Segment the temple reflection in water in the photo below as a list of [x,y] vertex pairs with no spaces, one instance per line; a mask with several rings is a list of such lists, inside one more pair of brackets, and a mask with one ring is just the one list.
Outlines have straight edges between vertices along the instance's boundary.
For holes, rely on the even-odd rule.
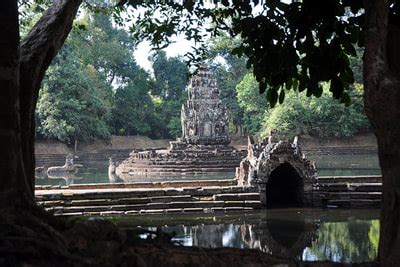
[[[217,217],[204,221],[196,219],[192,222],[183,223],[178,225],[161,227],[162,231],[178,233],[173,240],[185,246],[197,246],[210,248],[228,247],[256,249],[276,256],[301,260],[329,260],[339,262],[362,262],[374,260],[377,254],[377,247],[379,235],[379,228],[378,211],[328,211],[280,210],[276,211],[260,212],[255,215],[245,216],[235,218]],[[165,225],[169,222],[164,220]]]

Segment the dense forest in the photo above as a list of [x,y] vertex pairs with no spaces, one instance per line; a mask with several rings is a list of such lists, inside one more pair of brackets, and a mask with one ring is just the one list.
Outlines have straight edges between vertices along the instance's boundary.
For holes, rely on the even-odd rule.
[[[93,14],[83,13],[76,21],[73,29],[62,49],[53,61],[46,74],[40,92],[36,112],[37,138],[58,140],[70,144],[74,142],[90,142],[96,140],[109,140],[112,135],[144,135],[153,138],[175,138],[181,135],[180,116],[180,109],[186,98],[185,88],[189,78],[189,70],[183,57],[169,57],[161,50],[152,53],[149,57],[153,69],[152,73],[148,73],[136,63],[133,54],[137,44],[128,31],[114,25],[110,16],[106,14]],[[208,50],[208,63],[214,71],[220,90],[221,99],[228,109],[230,131],[231,135],[244,135],[249,134],[262,137],[266,136],[270,129],[277,129],[282,136],[290,136],[303,134],[318,137],[334,137],[351,136],[362,131],[368,131],[369,123],[364,113],[362,101],[361,57],[354,58],[352,64],[357,82],[352,91],[352,104],[349,108],[337,101],[332,101],[328,86],[324,86],[322,95],[317,99],[295,90],[287,93],[283,104],[270,109],[266,97],[258,93],[258,83],[250,70],[246,68],[246,58],[240,58],[230,53],[233,47],[240,41],[222,36],[210,40]],[[35,17],[34,11],[30,18]]]

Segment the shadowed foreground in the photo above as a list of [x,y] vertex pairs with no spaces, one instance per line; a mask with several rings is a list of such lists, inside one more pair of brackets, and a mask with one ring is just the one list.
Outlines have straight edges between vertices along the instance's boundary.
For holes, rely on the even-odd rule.
[[[44,224],[43,220],[24,209],[11,211],[3,209],[0,213],[0,237],[2,241],[0,248],[0,266],[23,266],[27,265],[38,266],[168,266],[348,266],[344,264],[324,262],[298,262],[294,260],[278,258],[255,250],[244,250],[229,248],[214,249],[176,246],[170,241],[171,236],[162,233],[152,232],[153,240],[143,240],[138,237],[142,233],[139,229],[120,228],[108,220],[96,219],[79,220],[81,219],[68,220],[49,217],[52,225]],[[365,264],[354,264],[351,266],[377,266],[376,262]]]

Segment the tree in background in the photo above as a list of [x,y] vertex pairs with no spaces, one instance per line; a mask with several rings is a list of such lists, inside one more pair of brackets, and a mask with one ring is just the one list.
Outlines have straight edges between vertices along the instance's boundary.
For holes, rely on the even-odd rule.
[[113,126],[115,135],[133,135],[137,134],[146,135],[152,135],[154,122],[154,108],[152,99],[149,93],[149,88],[150,84],[147,73],[143,70],[137,69],[132,76],[126,79],[126,84],[119,86],[116,90],[114,102],[114,106],[112,110],[112,117],[111,122]]
[[43,88],[40,93],[37,110],[38,125],[37,130],[41,137],[55,139],[65,142],[77,141],[90,142],[96,139],[109,140],[112,133],[125,135],[138,134],[151,135],[152,122],[155,124],[153,106],[149,91],[152,85],[148,74],[137,65],[133,57],[134,42],[125,30],[115,28],[112,24],[109,15],[85,13],[77,23],[60,54],[52,63],[43,83]]
[[237,96],[237,100],[240,106],[244,110],[243,119],[243,125],[246,133],[253,135],[258,135],[262,128],[262,121],[265,113],[268,113],[268,108],[267,110],[268,103],[266,98],[262,95],[257,92],[258,84],[253,74],[249,73],[244,76],[243,80],[238,83],[236,87]]
[[158,131],[162,137],[177,137],[181,135],[181,128],[180,117],[181,107],[187,98],[186,91],[185,89],[188,81],[188,68],[181,58],[177,57],[167,57],[165,51],[159,51],[154,55],[152,56],[151,60],[153,64],[154,76],[154,85],[151,90],[151,94],[158,99],[156,100],[157,104],[157,109],[155,113],[156,117]]
[[355,135],[356,133],[369,128],[369,123],[363,110],[362,97],[362,85],[356,84],[355,89],[351,92],[352,104],[348,108],[337,101],[332,101],[327,85],[324,85],[324,90],[320,98],[310,98],[302,94],[295,91],[291,91],[286,95],[286,99],[284,103],[272,109],[264,114],[261,136],[266,137],[271,129],[277,129],[282,137],[291,138],[295,135],[302,135],[302,134],[320,137],[346,137]]
[[110,85],[104,82],[103,77],[90,65],[82,64],[71,46],[66,45],[62,51],[53,62],[49,69],[45,78],[43,86],[40,92],[37,108],[38,122],[37,130],[39,134],[47,138],[53,138],[68,143],[81,141],[86,142],[93,141],[95,138],[105,140],[110,139],[110,130],[107,124],[110,118],[112,91]]
[[[220,91],[220,98],[222,102],[226,107],[228,112],[228,120],[232,129],[231,133],[241,136],[244,134],[243,127],[243,119],[244,113],[243,109],[239,104],[236,95],[236,86],[243,78],[248,71],[246,67],[246,62],[245,58],[240,58],[237,56],[232,54],[231,50],[241,41],[237,39],[232,39],[227,36],[223,36],[211,39],[207,57],[211,64],[214,70],[214,74],[217,80],[218,87]],[[223,62],[219,61],[222,57]]]

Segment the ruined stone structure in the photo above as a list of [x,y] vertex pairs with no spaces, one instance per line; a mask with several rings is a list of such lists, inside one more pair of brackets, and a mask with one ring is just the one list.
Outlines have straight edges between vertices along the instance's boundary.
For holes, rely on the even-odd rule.
[[130,157],[121,163],[116,170],[117,175],[124,179],[128,179],[133,175],[185,174],[219,172],[234,172],[244,154],[244,153],[229,146],[230,140],[228,133],[227,112],[219,97],[219,91],[214,77],[211,71],[204,64],[199,70],[198,74],[193,77],[190,81],[187,89],[188,93],[188,101],[182,106],[181,113],[182,137],[174,141],[170,142],[170,148],[165,150],[134,151],[130,153]]
[[182,132],[181,142],[189,144],[203,144],[207,145],[220,144],[227,145],[230,141],[228,135],[227,118],[227,114],[225,106],[223,106],[219,97],[219,91],[216,84],[216,80],[211,72],[206,67],[202,67],[196,76],[191,79],[188,88],[188,99],[185,105],[182,106],[181,114]]
[[279,141],[273,133],[266,142],[255,143],[253,139],[249,137],[248,146],[248,154],[246,158],[241,161],[239,169],[237,168],[236,175],[239,184],[257,186],[260,191],[260,198],[263,205],[270,206],[305,206],[320,205],[321,201],[318,191],[318,182],[317,171],[315,165],[309,161],[301,151],[297,137],[291,142]]

